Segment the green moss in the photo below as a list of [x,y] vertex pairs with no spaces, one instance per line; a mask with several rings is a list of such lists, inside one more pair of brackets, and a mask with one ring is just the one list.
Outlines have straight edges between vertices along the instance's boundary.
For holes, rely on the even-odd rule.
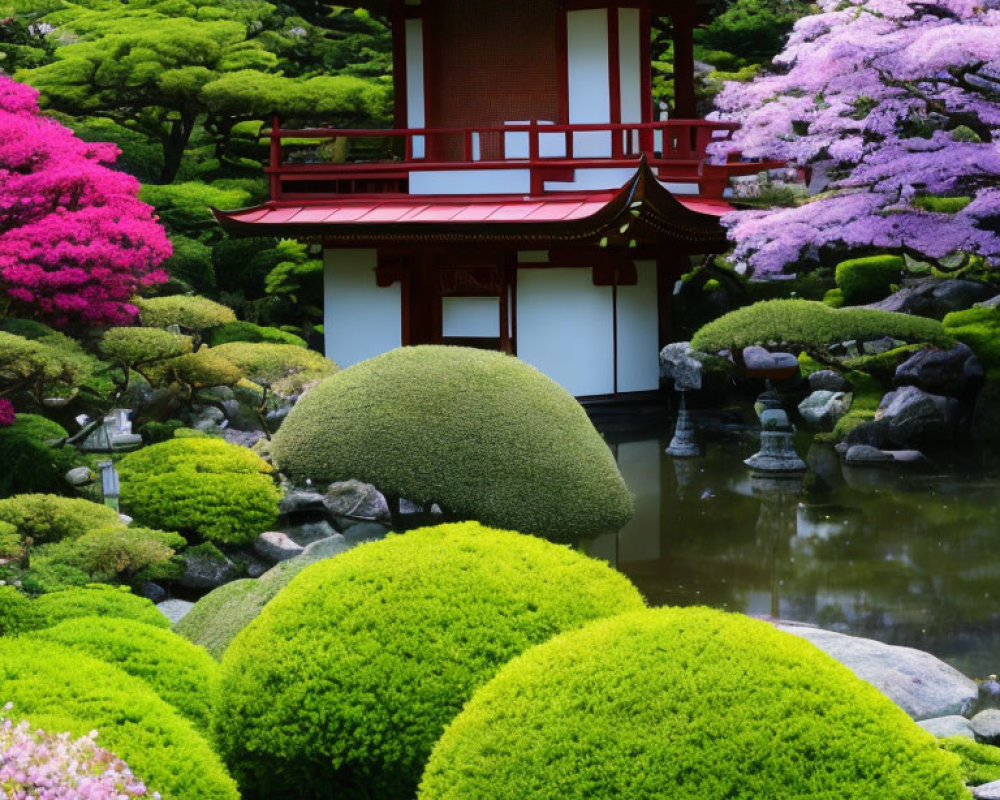
[[69,498],[48,494],[24,494],[0,500],[0,520],[15,526],[23,540],[30,537],[35,544],[39,544],[77,538],[91,530],[110,527],[125,527],[118,513],[106,506],[83,499]]
[[294,345],[305,348],[307,344],[301,337],[274,327],[261,326],[246,322],[239,321],[223,325],[213,331],[209,343],[214,347],[232,342],[269,343]]
[[928,211],[940,213],[953,214],[958,212],[965,208],[971,202],[972,198],[968,196],[951,197],[933,196],[923,196],[914,199],[913,205],[917,207]]
[[915,353],[924,348],[919,344],[913,344],[894,348],[883,353],[861,356],[844,362],[844,366],[848,369],[868,374],[885,386],[889,386],[894,378],[897,367]]
[[968,738],[959,736],[946,738],[938,741],[939,746],[945,751],[956,754],[960,759],[960,770],[965,783],[971,785],[978,785],[991,782],[1000,779],[1000,748],[978,743]]
[[552,639],[515,659],[473,697],[436,745],[421,784],[418,800],[590,798],[716,800],[803,800],[814,798],[845,800],[957,800],[968,796],[960,778],[955,757],[941,751],[934,741],[885,696],[810,644],[761,621],[707,609],[662,608],[621,615]]
[[148,599],[133,595],[126,587],[114,587],[95,584],[90,586],[45,594],[32,601],[32,627],[37,628],[50,627],[68,619],[93,616],[129,619],[160,628],[169,628],[169,621]]
[[52,731],[69,731],[74,737],[98,730],[100,745],[125,760],[151,791],[159,791],[166,800],[238,800],[237,788],[216,755],[195,728],[142,681],[113,666],[62,645],[28,637],[0,639],[0,696],[13,703],[13,720],[27,718],[33,726]]
[[759,303],[731,312],[701,328],[692,339],[692,347],[709,353],[726,349],[737,351],[749,345],[760,345],[812,352],[822,350],[832,344],[848,340],[864,340],[887,336],[909,342],[924,342],[946,347],[954,346],[954,339],[934,320],[897,313],[858,308],[833,309],[819,302],[800,300],[774,300]]
[[561,631],[576,628],[590,620],[643,606],[639,593],[626,579],[603,563],[533,537],[462,523],[418,530],[369,544],[313,565],[298,575],[234,641],[224,655],[216,721],[217,743],[249,798],[335,796],[339,798],[411,799],[424,762],[443,727],[474,691],[511,657]]
[[194,605],[174,626],[175,632],[208,651],[215,659],[221,659],[224,652],[236,635],[258,615],[266,603],[277,593],[277,589],[272,593],[261,592],[258,581],[251,579],[241,579],[224,584],[199,599]]
[[273,470],[260,456],[249,450],[214,438],[176,438],[127,454],[119,463],[122,507],[142,525],[172,530],[222,543],[243,543],[272,526],[277,516],[277,503],[281,495],[270,475]]
[[277,394],[288,395],[300,393],[306,385],[334,374],[339,368],[336,364],[319,353],[289,344],[233,342],[213,347],[211,352],[235,365],[253,382],[271,387]]
[[279,468],[296,480],[335,481],[353,478],[374,484],[389,496],[402,496],[420,503],[436,502],[451,515],[565,541],[620,529],[632,514],[632,502],[613,457],[578,403],[562,388],[525,363],[499,353],[457,347],[423,346],[397,349],[335,374],[301,397],[272,441],[272,453]]
[[178,325],[182,328],[198,332],[206,331],[224,324],[237,321],[234,312],[228,307],[199,296],[172,295],[155,298],[137,298],[132,301],[139,308],[142,324],[148,326],[162,328],[172,325]]
[[992,379],[1000,379],[1000,307],[974,307],[966,310],[949,313],[944,317],[942,324],[946,332],[972,349],[982,364],[988,376]]
[[202,649],[170,631],[132,620],[100,617],[81,617],[67,620],[33,634],[32,638],[55,642],[109,663],[146,682],[157,694],[196,726],[200,731],[207,732],[210,723],[211,701],[219,676],[218,663]]
[[842,291],[844,305],[857,305],[874,302],[884,298],[892,292],[891,285],[900,283],[904,265],[903,257],[894,255],[880,255],[870,257],[847,260],[839,263],[835,271],[836,284]]
[[843,307],[845,303],[843,291],[839,288],[834,288],[827,291],[821,300],[824,304],[836,309]]

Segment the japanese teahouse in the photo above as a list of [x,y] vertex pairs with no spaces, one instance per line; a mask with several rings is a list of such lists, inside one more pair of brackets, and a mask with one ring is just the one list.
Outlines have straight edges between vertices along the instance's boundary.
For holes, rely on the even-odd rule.
[[[724,251],[725,235],[718,218],[729,207],[722,197],[729,175],[761,170],[761,165],[710,163],[705,146],[730,134],[734,124],[695,120],[692,37],[694,0],[360,0],[357,4],[388,15],[393,29],[394,130],[283,129],[276,118],[271,127],[270,201],[254,208],[216,213],[223,227],[233,235],[294,237],[323,244],[325,267],[325,331],[327,355],[344,367],[404,344],[449,343],[501,349],[535,366],[577,396],[613,395],[658,389],[658,351],[668,338],[672,287],[692,255]],[[650,38],[653,15],[670,16],[674,37],[674,105],[669,121],[653,105]],[[304,164],[289,153],[310,138],[345,156]]]

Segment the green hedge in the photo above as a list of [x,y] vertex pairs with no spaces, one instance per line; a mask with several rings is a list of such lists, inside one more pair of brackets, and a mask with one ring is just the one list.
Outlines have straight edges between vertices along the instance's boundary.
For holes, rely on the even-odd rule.
[[211,352],[225,359],[244,372],[250,381],[268,386],[280,395],[290,395],[300,393],[305,385],[334,374],[339,368],[337,364],[319,353],[290,344],[232,342],[214,347]]
[[138,307],[142,324],[146,326],[162,328],[172,325],[178,325],[182,328],[198,332],[209,330],[224,324],[237,321],[234,312],[228,307],[199,296],[172,295],[153,298],[136,298],[132,301]]
[[601,562],[533,537],[490,529],[471,522],[420,529],[365,545],[313,565],[298,575],[232,643],[224,655],[215,728],[217,745],[237,777],[248,800],[279,797],[288,800],[326,796],[410,800],[434,740],[474,691],[511,657],[561,631],[573,629],[592,619],[642,607],[643,601],[627,579]]
[[146,682],[156,693],[202,731],[208,731],[211,714],[211,701],[219,676],[219,665],[205,651],[169,630],[128,619],[90,616],[70,619],[33,634],[32,638],[56,642],[112,664],[125,672]]
[[78,538],[92,529],[125,526],[117,512],[109,507],[83,499],[63,497],[49,494],[24,494],[0,500],[0,520],[14,525],[23,539],[30,537],[37,544]]
[[131,581],[141,575],[143,580],[156,580],[175,576],[172,559],[176,552],[186,546],[186,541],[176,533],[133,526],[95,529],[75,539],[44,546],[32,554],[32,569],[37,568],[40,562],[62,563],[79,570],[87,576],[89,582]]
[[31,630],[35,627],[32,602],[14,587],[9,585],[2,585],[0,589],[0,637],[18,634],[22,632]]
[[766,301],[738,309],[715,320],[698,330],[691,341],[692,348],[708,352],[727,350],[738,351],[750,345],[789,348],[793,351],[815,352],[835,343],[848,340],[864,340],[888,336],[910,342],[925,342],[944,347],[952,347],[956,341],[935,320],[898,313],[859,308],[834,309],[820,302],[790,299]]
[[166,800],[238,800],[237,789],[218,758],[192,725],[140,680],[111,665],[64,646],[30,637],[0,639],[0,696],[13,704],[12,719],[27,718],[33,726],[80,736],[97,729],[99,744],[125,760],[151,791],[159,791]]
[[170,622],[150,600],[134,595],[126,587],[115,587],[97,584],[43,595],[32,601],[32,615],[31,626],[36,629],[50,627],[68,619],[95,616],[112,619],[119,618],[134,620],[154,627],[169,628]]
[[857,305],[875,302],[884,298],[891,293],[893,284],[898,284],[903,276],[904,260],[900,255],[880,255],[843,261],[836,266],[835,275],[837,286],[841,289],[844,305]]
[[206,438],[177,438],[146,447],[125,456],[119,463],[122,508],[141,524],[172,530],[223,543],[244,543],[272,526],[277,517],[277,503],[281,495],[270,475],[274,469],[254,452],[218,439]]
[[936,742],[886,697],[804,640],[779,632],[766,622],[712,610],[663,608],[622,615],[556,638],[513,661],[475,695],[437,743],[421,783],[418,800],[493,800],[499,798],[581,800],[585,798],[716,800],[875,800],[938,800],[967,798],[955,757],[938,749]]
[[225,324],[214,330],[211,335],[209,343],[213,347],[232,342],[269,343],[294,345],[305,348],[307,343],[301,337],[274,327],[261,326],[246,322],[239,321]]
[[401,348],[353,366],[323,381],[300,398],[272,441],[272,455],[280,469],[298,481],[310,478],[316,483],[355,478],[376,485],[385,495],[405,497],[419,503],[438,503],[449,515],[565,541],[620,529],[632,515],[632,501],[610,451],[580,406],[566,391],[527,364],[500,353],[458,347],[422,346]]

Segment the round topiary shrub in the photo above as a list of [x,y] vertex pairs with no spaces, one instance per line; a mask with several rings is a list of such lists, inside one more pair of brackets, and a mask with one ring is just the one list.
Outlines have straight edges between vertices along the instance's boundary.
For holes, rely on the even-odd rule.
[[176,324],[183,329],[200,332],[212,329],[227,323],[236,322],[236,316],[230,308],[200,296],[171,295],[154,298],[135,298],[132,302],[138,307],[142,325],[161,328]]
[[24,631],[30,630],[34,627],[33,606],[31,601],[13,586],[3,585],[0,589],[0,636],[16,635]]
[[272,467],[253,451],[218,439],[206,438],[176,438],[127,454],[119,463],[122,508],[141,524],[180,532],[222,543],[241,543],[249,541],[273,525],[278,513],[277,504],[281,496],[271,477]]
[[901,280],[905,262],[901,256],[893,255],[879,255],[870,257],[846,260],[836,265],[835,280],[842,293],[843,300],[846,305],[857,305],[874,302],[882,299],[891,293],[893,284],[898,284]]
[[300,398],[272,441],[272,453],[278,468],[299,481],[310,477],[314,482],[356,479],[373,484],[389,497],[404,497],[422,504],[437,503],[453,518],[476,519],[483,523],[563,541],[619,530],[632,515],[632,501],[612,455],[581,407],[564,389],[528,365],[502,353],[446,346],[404,347],[353,366],[323,381]]
[[307,343],[299,336],[274,327],[261,326],[246,322],[238,321],[222,325],[213,331],[209,343],[213,347],[232,342],[246,342],[257,343],[262,342],[294,345],[305,348]]
[[298,575],[232,643],[224,655],[215,721],[216,741],[249,800],[271,798],[411,798],[434,740],[473,692],[509,659],[534,644],[593,619],[643,607],[643,600],[626,578],[603,563],[533,537],[490,529],[471,522],[421,529],[362,546],[311,566]]
[[826,797],[841,800],[948,800],[967,797],[954,757],[944,752],[894,703],[810,644],[759,620],[700,608],[660,608],[602,620],[538,646],[507,665],[472,698],[435,747],[420,785],[419,800],[517,798],[521,800],[602,798],[704,800],[803,800]]
[[35,544],[39,544],[77,538],[91,530],[112,527],[124,527],[124,523],[116,511],[104,505],[78,498],[69,498],[48,494],[24,494],[0,500],[0,520],[15,526],[22,540],[31,538]]
[[80,736],[97,729],[101,745],[126,761],[151,792],[159,791],[166,800],[239,800],[234,782],[208,744],[184,718],[140,680],[111,665],[64,646],[27,637],[0,639],[0,697],[13,704],[12,716],[16,719],[26,718],[34,727]]
[[169,628],[169,621],[150,600],[133,594],[125,587],[115,587],[96,584],[84,587],[74,588],[42,595],[32,602],[32,628],[48,628],[67,619],[93,616],[130,619],[160,628]]
[[337,364],[319,353],[291,344],[232,342],[213,347],[210,352],[228,361],[245,373],[249,380],[267,386],[280,395],[290,395],[300,393],[305,385],[334,374],[339,368]]
[[211,698],[215,690],[219,674],[219,664],[203,649],[170,631],[130,619],[95,617],[82,617],[66,620],[54,626],[37,632],[31,638],[55,642],[109,663],[146,682],[159,697],[171,705],[200,730],[207,731],[210,723]]

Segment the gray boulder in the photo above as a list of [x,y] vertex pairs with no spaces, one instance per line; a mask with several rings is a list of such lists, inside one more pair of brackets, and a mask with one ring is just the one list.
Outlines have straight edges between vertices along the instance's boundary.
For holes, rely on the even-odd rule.
[[751,345],[742,351],[743,362],[748,375],[778,378],[788,378],[798,374],[799,366],[797,357],[793,354],[780,352],[771,352],[761,346]]
[[878,355],[889,351],[903,344],[900,340],[896,340],[887,336],[876,339],[863,341],[861,344],[861,352],[866,355]]
[[668,345],[661,350],[659,355],[660,375],[663,380],[673,381],[673,388],[679,391],[696,390],[702,388],[702,363],[691,355],[693,351],[689,342],[676,342]]
[[847,392],[851,388],[849,383],[844,377],[834,370],[820,370],[810,374],[808,377],[809,388],[813,391]]
[[822,390],[815,390],[799,404],[798,409],[803,421],[812,428],[831,430],[838,420],[849,411],[853,398],[853,394],[838,391]]
[[260,556],[274,563],[286,560],[302,553],[304,548],[295,542],[285,533],[278,531],[268,531],[257,536],[253,543],[253,549]]
[[317,492],[310,491],[294,490],[281,499],[278,506],[280,515],[292,516],[302,513],[310,513],[317,512],[325,514],[324,495]]
[[248,448],[252,448],[257,442],[265,436],[262,432],[256,431],[240,430],[227,428],[222,431],[222,438],[229,443]]
[[956,397],[963,397],[978,388],[984,378],[984,371],[977,357],[967,345],[961,344],[948,350],[925,349],[915,353],[898,367],[895,373],[895,382],[899,385],[915,386],[928,393]]
[[989,299],[996,294],[996,290],[987,284],[963,279],[926,279],[912,286],[907,286],[881,301],[867,306],[869,308],[925,316],[940,319],[950,312],[967,309],[976,303]]
[[69,485],[74,486],[81,486],[86,485],[94,481],[96,477],[95,473],[87,466],[81,466],[70,469],[65,475],[64,478]]
[[874,641],[801,625],[781,624],[778,629],[808,640],[890,698],[915,720],[965,714],[972,708],[978,696],[978,687],[976,683],[930,654],[916,649],[888,645]]
[[997,744],[1000,740],[1000,710],[996,709],[986,709],[973,716],[971,720],[971,727],[978,740],[987,744]]
[[873,446],[862,444],[849,446],[845,454],[845,459],[846,463],[854,465],[874,465],[895,463],[895,460],[891,454]]
[[937,738],[948,738],[958,736],[971,739],[976,739],[969,721],[966,717],[959,715],[943,716],[920,721],[916,724]]
[[385,538],[391,529],[387,526],[379,523],[369,522],[361,522],[345,529],[342,534],[348,545],[352,546],[366,542],[379,540]]
[[321,560],[329,558],[351,549],[351,545],[343,535],[339,534],[335,534],[331,536],[314,542],[306,547],[301,554],[303,558],[314,560]]
[[281,525],[281,530],[288,535],[291,539],[304,547],[314,542],[336,535],[338,531],[325,519],[290,525]]
[[173,599],[156,604],[157,609],[173,623],[177,622],[187,614],[194,605],[194,603],[188,601]]
[[155,604],[165,601],[167,598],[167,593],[165,589],[155,582],[147,581],[138,588],[137,594],[150,600]]
[[331,483],[326,491],[323,502],[325,507],[338,526],[343,529],[362,521],[377,521],[389,524],[391,519],[387,503],[384,497],[374,486],[355,480]]
[[240,571],[237,565],[223,554],[214,554],[207,549],[194,548],[182,553],[183,572],[178,580],[181,585],[190,588],[213,589],[235,579]]
[[1000,800],[1000,780],[998,780],[973,788],[972,795],[975,800]]
[[889,439],[901,445],[945,439],[952,435],[959,416],[959,405],[956,399],[927,393],[913,386],[905,386],[884,396],[880,404],[878,414],[887,423]]

